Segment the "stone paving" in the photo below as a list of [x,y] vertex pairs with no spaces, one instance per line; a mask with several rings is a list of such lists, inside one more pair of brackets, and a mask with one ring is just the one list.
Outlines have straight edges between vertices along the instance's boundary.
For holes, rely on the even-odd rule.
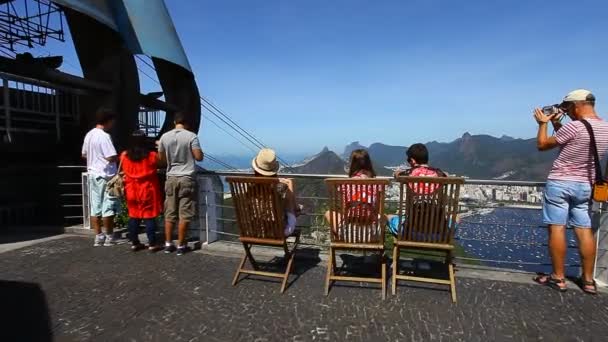
[[465,278],[458,278],[458,304],[452,304],[447,291],[410,284],[400,286],[396,296],[390,295],[382,302],[378,288],[334,285],[328,298],[323,295],[324,268],[296,258],[297,274],[285,294],[280,295],[278,282],[250,278],[243,280],[234,288],[230,284],[238,259],[190,253],[180,257],[144,251],[133,253],[125,246],[91,248],[91,238],[66,237],[0,254],[0,302],[3,306],[0,333],[4,341],[329,341],[605,341],[608,337],[608,295],[592,297],[575,290],[562,294],[534,284],[521,284]]

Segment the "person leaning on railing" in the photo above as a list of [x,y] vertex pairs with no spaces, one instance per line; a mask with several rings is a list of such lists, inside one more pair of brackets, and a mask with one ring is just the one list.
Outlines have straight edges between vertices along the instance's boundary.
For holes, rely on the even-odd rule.
[[[196,170],[196,161],[202,161],[204,156],[197,135],[189,130],[184,114],[177,112],[174,116],[175,129],[163,134],[158,144],[158,148],[161,164],[166,164],[165,201],[164,209],[165,223],[165,253],[171,253],[177,249],[177,255],[183,255],[188,249],[186,243],[186,234],[189,223],[195,218],[197,206],[197,189],[195,176]],[[174,247],[172,234],[176,223],[178,223],[178,248]]]
[[136,130],[131,136],[127,150],[120,155],[120,168],[124,174],[125,194],[126,201],[129,218],[128,225],[129,236],[132,244],[131,248],[134,252],[140,250],[146,247],[140,241],[138,237],[140,223],[143,219],[146,228],[146,232],[148,239],[148,249],[152,252],[158,251],[161,247],[157,244],[156,237],[156,224],[155,220],[160,214],[162,210],[162,198],[158,176],[157,172],[159,160],[158,153],[147,148],[147,143],[145,133],[140,130]]
[[[587,121],[593,130],[597,148],[601,161],[608,150],[608,123],[604,121],[595,113],[595,96],[589,90],[579,89],[568,93],[559,106],[560,110],[557,114],[545,115],[541,109],[535,108],[534,116],[538,124],[537,147],[542,151],[559,147],[559,153],[550,171],[544,192],[543,211],[543,223],[548,225],[549,247],[553,269],[552,274],[540,274],[533,279],[538,283],[562,292],[567,290],[565,279],[565,262],[567,247],[565,226],[573,226],[578,240],[582,264],[581,288],[587,293],[596,295],[597,289],[593,276],[596,251],[596,238],[592,226],[589,207],[592,194],[592,185],[595,180],[594,156],[591,152],[591,137],[582,121]],[[548,136],[547,129],[550,120],[556,132],[553,136]],[[564,113],[573,121],[563,125],[559,122]]]

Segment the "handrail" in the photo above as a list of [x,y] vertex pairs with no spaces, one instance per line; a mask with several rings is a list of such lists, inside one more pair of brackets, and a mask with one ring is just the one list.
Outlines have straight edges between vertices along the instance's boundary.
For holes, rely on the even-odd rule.
[[81,89],[52,83],[47,81],[40,80],[18,75],[13,74],[4,72],[0,72],[0,78],[15,82],[19,82],[27,84],[34,85],[50,89],[54,89],[69,92],[78,95],[84,95],[88,93]]
[[[473,179],[465,178],[465,185],[494,185],[503,186],[544,187],[547,182],[541,181],[521,181],[499,180],[495,180]],[[301,178],[316,179],[339,178],[348,178],[348,176],[343,174],[309,174],[287,173],[279,173],[278,176],[288,178]],[[252,172],[244,171],[217,171],[205,170],[197,172],[200,174],[223,176],[253,176]],[[395,177],[385,176],[378,176],[377,179],[386,179],[393,180]]]
[[[536,187],[544,187],[547,183],[543,181],[526,181],[504,180],[472,179],[465,178],[465,185],[486,185],[509,186]],[[288,178],[318,179],[323,180],[329,178],[348,178],[348,176],[343,174],[311,174],[289,173],[279,173],[278,176]],[[205,175],[228,176],[253,176],[252,172],[246,171],[222,171],[200,170],[196,173]],[[62,165],[57,168],[75,168],[86,169],[86,166]],[[377,179],[383,179],[394,180],[394,177],[386,176],[378,176]]]

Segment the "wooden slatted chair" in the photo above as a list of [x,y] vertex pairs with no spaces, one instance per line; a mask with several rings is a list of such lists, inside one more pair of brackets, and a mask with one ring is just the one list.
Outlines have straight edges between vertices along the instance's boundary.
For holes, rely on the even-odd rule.
[[[386,188],[389,184],[389,180],[352,178],[348,179],[340,178],[338,179],[329,179],[325,181],[329,191],[329,209],[330,239],[329,256],[325,287],[325,296],[329,293],[330,285],[337,280],[341,281],[370,282],[381,283],[382,296],[385,300],[386,292],[386,260],[384,256],[385,227],[386,219],[384,212],[384,205]],[[378,251],[382,253],[381,262],[381,278],[367,277],[359,277],[336,275],[336,250],[353,250]]]
[[[281,294],[285,291],[289,275],[291,271],[296,249],[299,243],[300,235],[298,230],[293,234],[296,240],[292,243],[288,243],[285,233],[285,216],[283,208],[283,204],[277,189],[280,182],[278,178],[252,177],[227,177],[226,179],[230,186],[240,235],[239,240],[243,245],[245,253],[239,265],[232,284],[236,285],[241,273],[278,278],[282,278]],[[276,272],[260,271],[258,265],[251,252],[252,245],[259,245],[280,247],[284,249],[287,266],[284,273]],[[248,259],[253,269],[245,269],[245,264]]]
[[[452,301],[457,302],[453,261],[453,253],[454,247],[453,242],[459,206],[460,187],[464,184],[464,178],[448,177],[397,177],[400,187],[400,200],[398,212],[399,218],[399,229],[394,241],[393,254],[392,293],[395,294],[398,280],[406,280],[449,285]],[[448,268],[448,279],[441,279],[403,275],[398,274],[400,252],[402,248],[445,252],[445,262]]]

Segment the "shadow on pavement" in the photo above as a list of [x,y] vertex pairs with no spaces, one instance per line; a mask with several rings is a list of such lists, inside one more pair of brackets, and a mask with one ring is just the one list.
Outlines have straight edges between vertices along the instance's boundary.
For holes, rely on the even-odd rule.
[[45,295],[39,285],[31,283],[12,281],[0,281],[0,301],[3,307],[0,322],[0,329],[3,341],[37,341],[44,342],[53,340],[53,336],[49,311]]

